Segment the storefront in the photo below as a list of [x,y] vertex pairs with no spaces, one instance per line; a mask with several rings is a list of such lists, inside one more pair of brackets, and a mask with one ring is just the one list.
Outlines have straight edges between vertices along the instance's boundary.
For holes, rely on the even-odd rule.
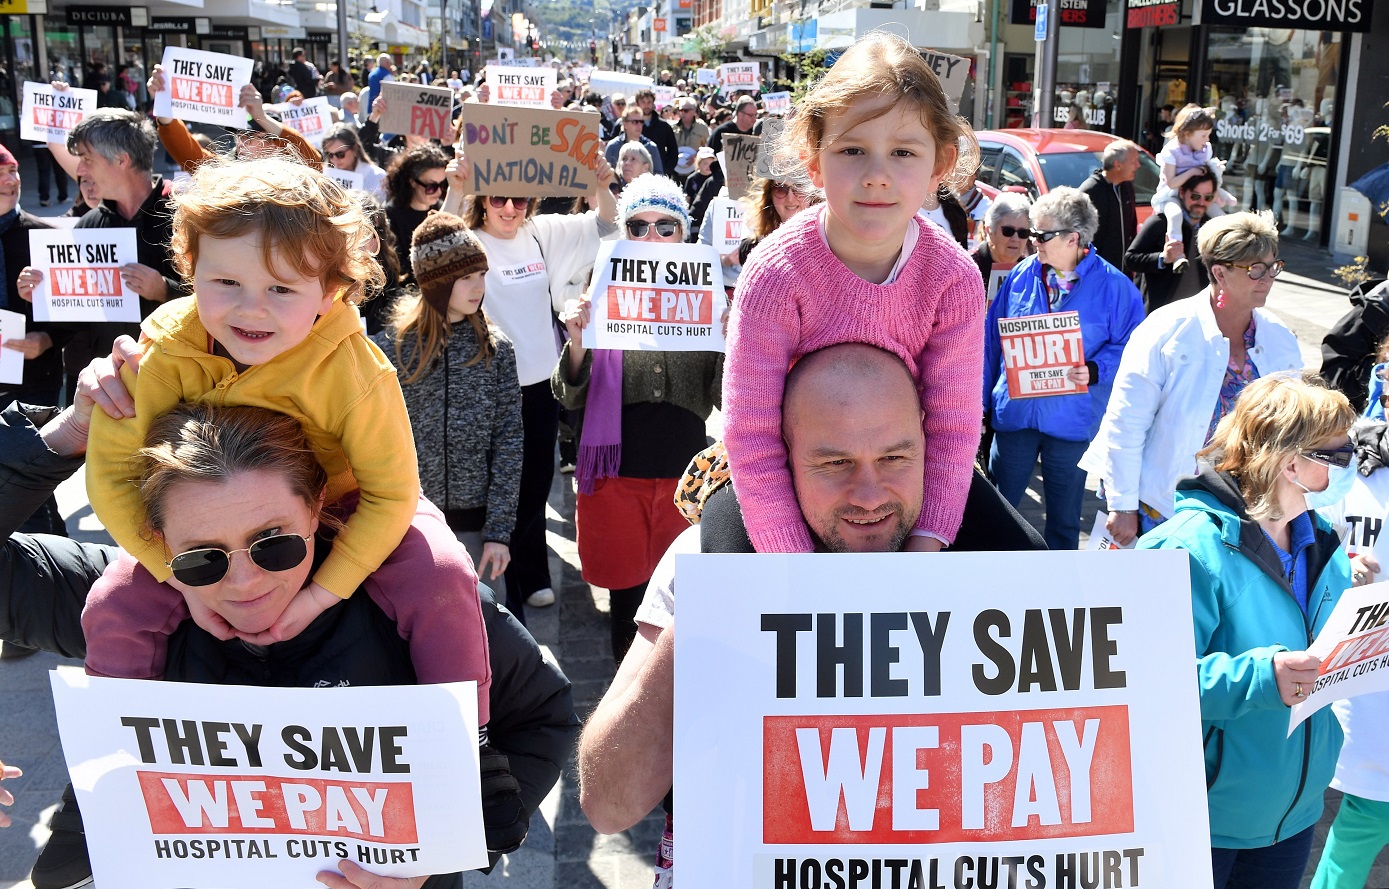
[[[1114,38],[1122,11],[1122,0],[1060,0],[1055,92],[1053,99],[1053,120],[1043,126],[1081,128],[1113,132],[1115,125],[1115,90],[1120,78],[1120,45]],[[1037,6],[1046,0],[1010,0],[1007,46],[1028,48],[1028,52],[1005,52],[1002,59],[1001,108],[995,126],[1007,128],[1032,126],[1032,92],[1035,68],[1035,42],[1032,36]]]

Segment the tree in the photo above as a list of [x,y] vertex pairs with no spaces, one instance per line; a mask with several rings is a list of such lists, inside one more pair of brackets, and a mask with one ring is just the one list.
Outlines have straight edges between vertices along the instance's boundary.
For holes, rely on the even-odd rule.
[[792,80],[779,79],[774,82],[779,89],[791,92],[793,103],[798,103],[804,96],[824,75],[828,69],[827,63],[829,54],[827,50],[818,48],[806,53],[786,53],[780,56],[781,60],[791,68],[795,76]]

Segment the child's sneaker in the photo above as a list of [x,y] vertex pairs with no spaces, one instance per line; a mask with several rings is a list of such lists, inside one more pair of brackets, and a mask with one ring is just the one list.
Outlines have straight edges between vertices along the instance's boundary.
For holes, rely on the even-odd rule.
[[1184,256],[1178,258],[1173,264],[1172,269],[1175,275],[1180,275],[1184,274],[1188,267],[1189,263],[1188,259]]

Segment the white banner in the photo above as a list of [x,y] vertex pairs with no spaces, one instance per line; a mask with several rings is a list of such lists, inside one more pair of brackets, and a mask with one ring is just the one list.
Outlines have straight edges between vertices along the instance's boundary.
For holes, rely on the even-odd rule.
[[628,240],[602,241],[594,268],[590,322],[584,330],[583,345],[588,348],[637,350],[692,351],[724,351],[722,316],[726,303],[720,256],[713,247],[701,244],[675,243],[650,243]]
[[630,99],[634,93],[640,89],[653,88],[652,78],[618,72],[595,69],[590,73],[589,82],[590,90],[598,92],[605,99],[615,93],[622,93]]
[[51,85],[26,81],[24,85],[20,124],[20,136],[24,141],[65,143],[69,132],[80,120],[97,107],[97,90],[71,88],[64,90],[55,90]]
[[727,254],[738,249],[744,236],[742,215],[743,207],[741,202],[725,197],[715,197],[711,203],[708,212],[712,214],[713,223],[713,245],[720,254]]
[[132,228],[34,229],[29,231],[31,266],[43,274],[43,279],[33,290],[33,308],[35,321],[108,321],[137,322],[141,320],[138,295],[124,284],[119,273],[121,265],[139,263],[136,230]]
[[774,115],[787,115],[791,109],[791,96],[790,92],[765,93],[762,98],[765,112]]
[[330,166],[324,170],[325,174],[336,181],[345,188],[361,190],[364,188],[364,175],[354,171],[339,170]]
[[696,75],[696,81],[697,85],[704,85],[717,86],[719,82],[718,72],[713,69],[702,68],[697,70]]
[[26,332],[26,319],[23,314],[6,310],[0,310],[0,383],[7,384],[22,385],[25,358],[20,351],[4,347],[7,341],[24,339]]
[[166,45],[162,59],[166,90],[155,94],[154,116],[175,118],[188,122],[200,122],[240,128],[247,126],[247,112],[237,104],[242,86],[250,83],[254,62],[248,58]]
[[669,87],[657,85],[653,87],[654,97],[654,108],[658,110],[673,104],[676,96],[676,89],[673,87]]
[[1012,886],[1211,887],[1212,880],[1199,706],[1191,656],[1167,659],[1155,653],[1192,651],[1188,557],[1173,550],[1093,555],[1078,552],[678,555],[679,609],[675,641],[674,794],[680,807],[679,846],[681,884],[735,889],[830,886]]
[[277,688],[88,678],[80,669],[60,668],[50,675],[63,750],[82,811],[95,881],[105,889],[254,886],[258,889],[305,889],[318,873],[349,857],[376,874],[401,877],[448,873],[486,865],[476,740],[476,684],[339,688]]
[[718,69],[718,76],[721,92],[726,95],[739,91],[756,92],[760,89],[760,63],[755,62],[721,64]]
[[298,107],[292,104],[284,108],[280,113],[281,123],[294,129],[313,145],[320,145],[324,137],[333,126],[332,107],[327,97],[321,96],[304,100]]
[[1306,699],[1290,708],[1289,735],[1303,721],[1319,710],[1335,701],[1389,689],[1389,582],[1378,582],[1345,590],[1317,638],[1306,650],[1321,659],[1317,678]]
[[490,100],[492,104],[545,108],[551,108],[551,96],[557,86],[556,71],[549,66],[535,67],[515,67],[489,66],[486,70],[486,80],[490,88]]

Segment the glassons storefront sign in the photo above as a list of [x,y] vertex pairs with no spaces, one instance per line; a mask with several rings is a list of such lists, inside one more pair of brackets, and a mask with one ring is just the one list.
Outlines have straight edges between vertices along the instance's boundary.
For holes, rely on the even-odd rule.
[[1230,25],[1244,28],[1253,27],[1298,28],[1366,33],[1370,32],[1372,3],[1368,0],[1200,0],[1196,24],[1207,25]]

